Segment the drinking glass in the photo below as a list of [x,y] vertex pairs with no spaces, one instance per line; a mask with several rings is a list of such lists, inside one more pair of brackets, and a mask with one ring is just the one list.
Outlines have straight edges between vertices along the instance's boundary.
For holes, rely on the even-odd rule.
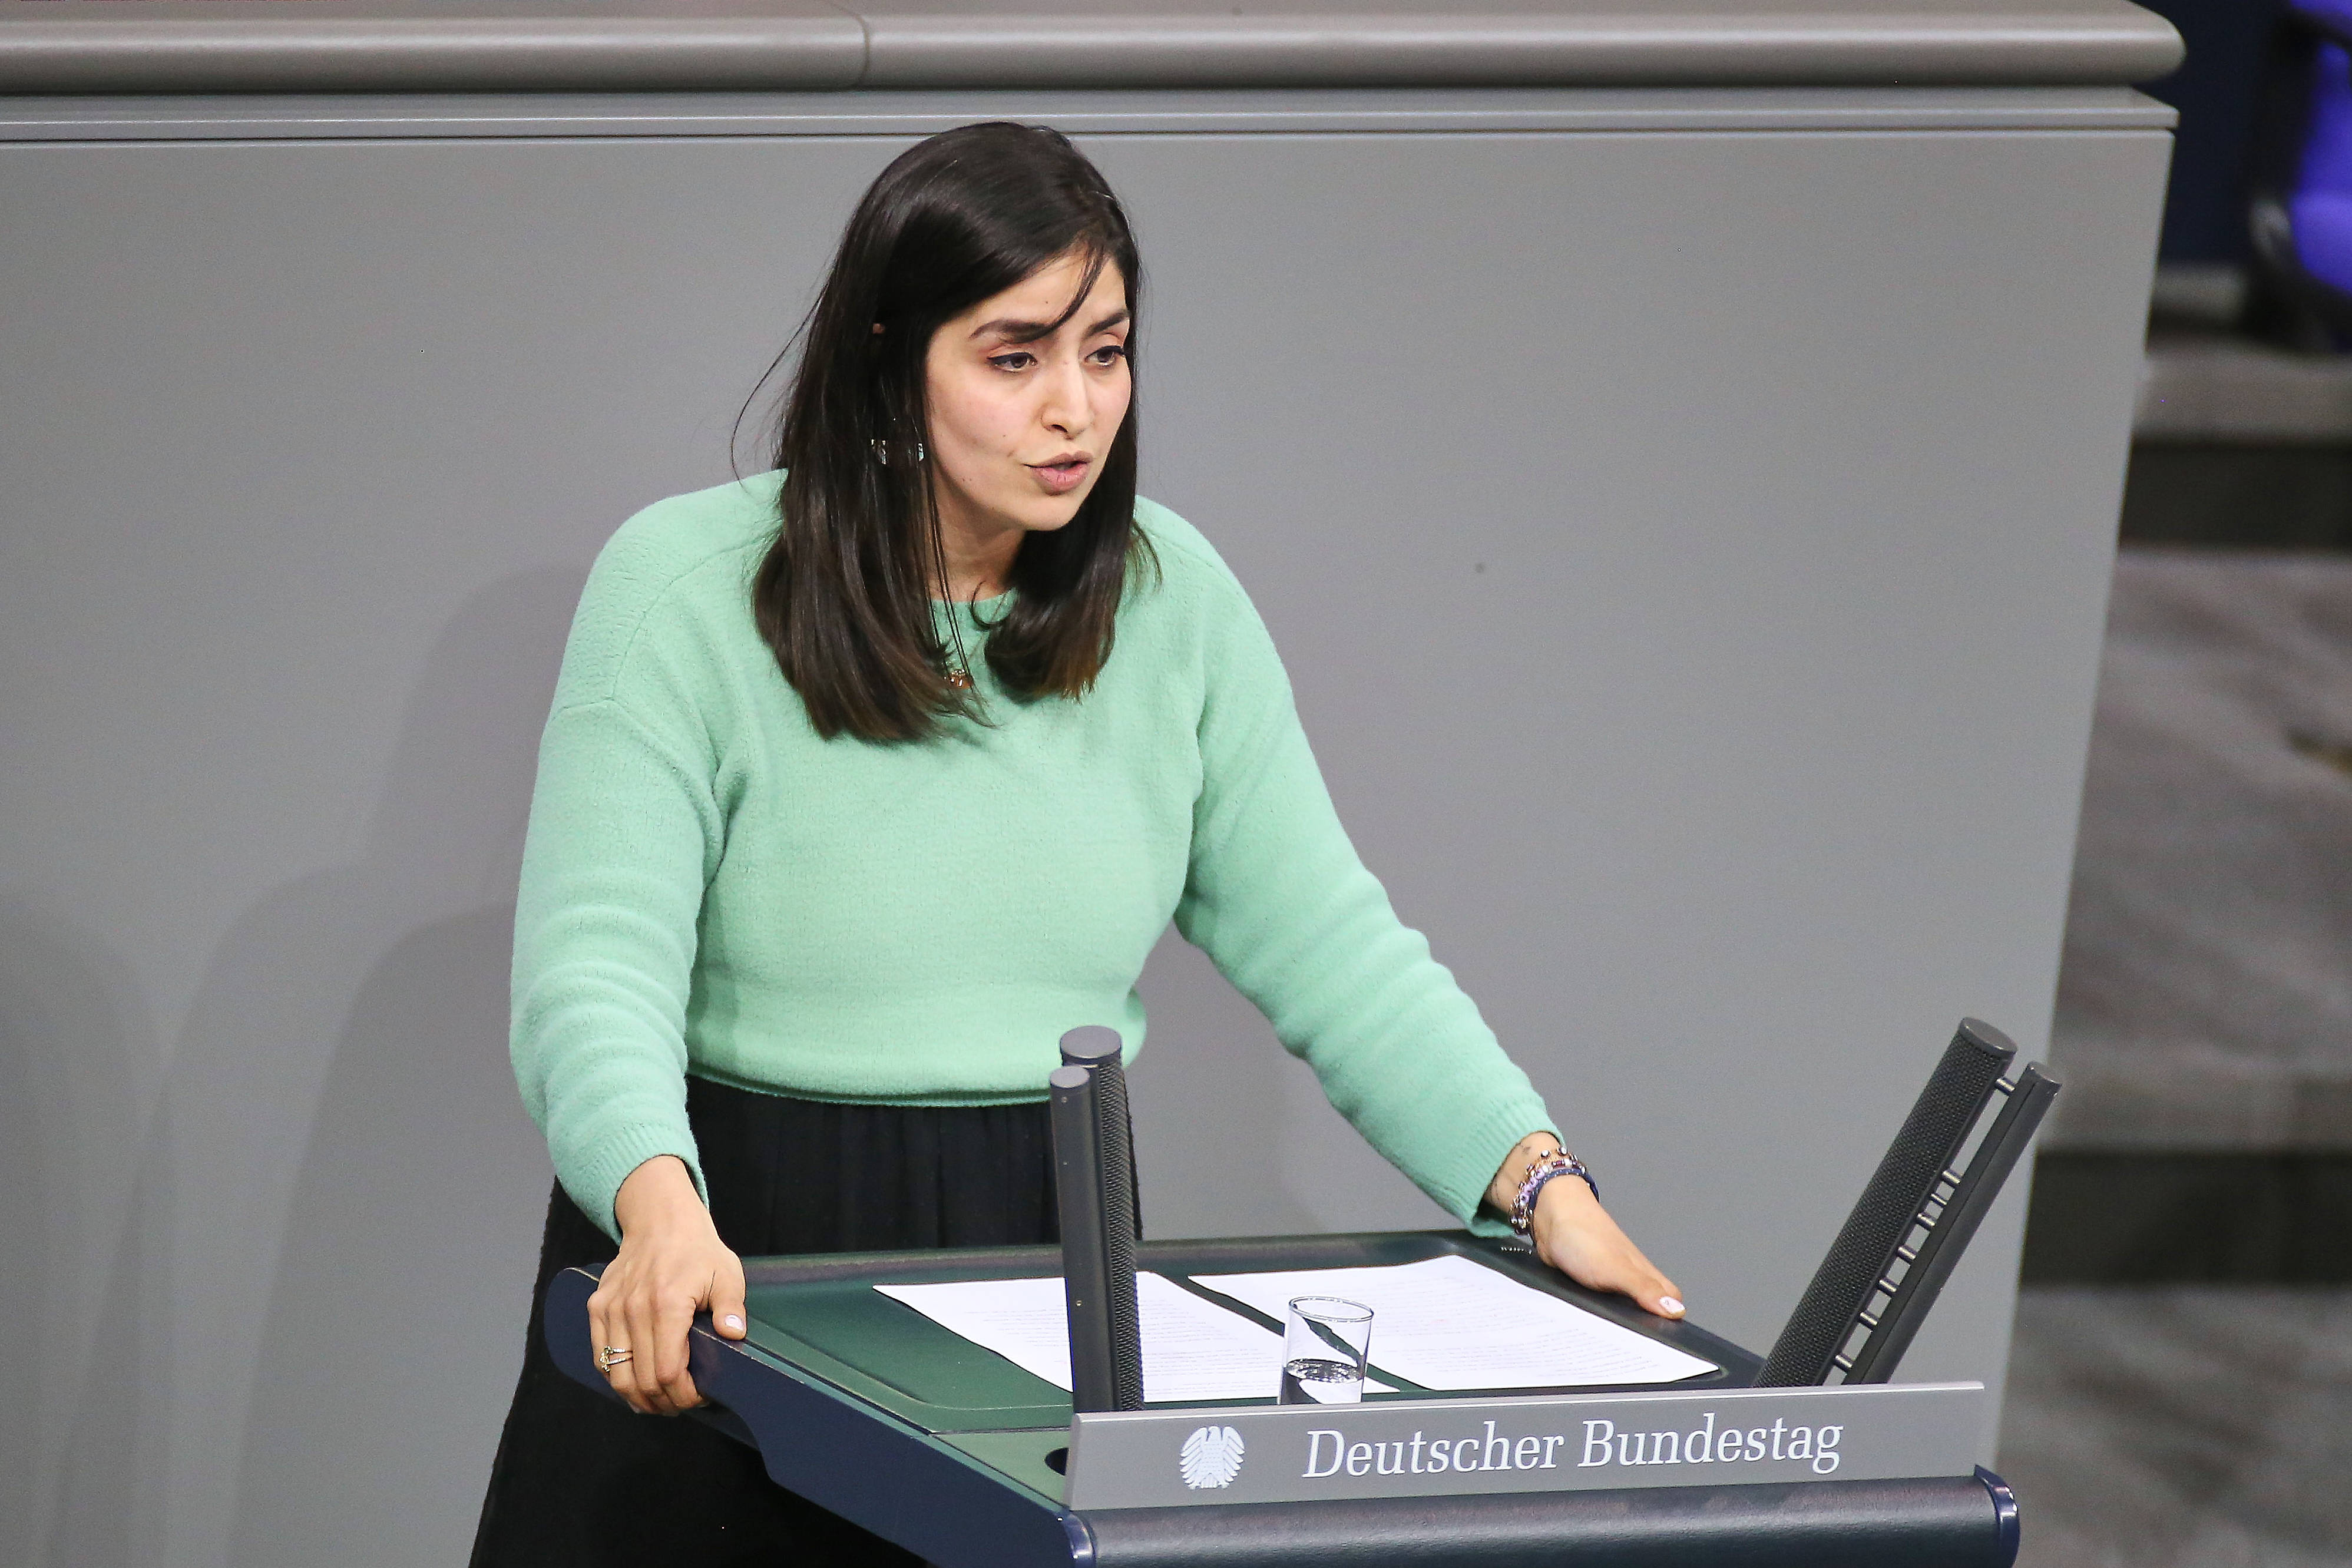
[[1373,1310],[1365,1305],[1338,1298],[1306,1296],[1289,1300],[1278,1401],[1279,1405],[1353,1404],[1362,1399]]

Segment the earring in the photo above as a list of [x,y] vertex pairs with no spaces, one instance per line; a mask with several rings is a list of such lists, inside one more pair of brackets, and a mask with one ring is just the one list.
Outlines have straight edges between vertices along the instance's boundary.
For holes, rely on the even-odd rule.
[[888,466],[889,460],[888,447],[887,443],[879,438],[872,439],[869,444],[876,460],[882,466]]

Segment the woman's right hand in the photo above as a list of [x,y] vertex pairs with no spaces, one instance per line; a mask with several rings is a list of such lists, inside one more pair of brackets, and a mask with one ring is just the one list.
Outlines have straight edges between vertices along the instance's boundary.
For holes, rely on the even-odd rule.
[[688,1371],[688,1332],[698,1312],[708,1308],[719,1335],[740,1341],[746,1332],[745,1284],[740,1260],[720,1239],[685,1164],[674,1155],[661,1155],[642,1163],[622,1183],[614,1209],[622,1232],[621,1245],[588,1303],[593,1354],[608,1347],[629,1353],[604,1369],[614,1391],[639,1413],[674,1415],[704,1403]]

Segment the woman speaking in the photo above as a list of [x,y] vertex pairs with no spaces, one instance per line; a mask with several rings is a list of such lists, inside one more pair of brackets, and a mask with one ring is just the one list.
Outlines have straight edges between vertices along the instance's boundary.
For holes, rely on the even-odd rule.
[[1352,851],[1317,770],[1272,641],[1233,574],[1185,521],[1138,496],[1133,375],[1142,272],[1124,212],[1092,163],[1054,131],[984,123],[938,135],[898,157],[860,201],[809,321],[775,447],[775,472],[655,504],[618,530],[584,588],[543,738],[517,910],[511,1049],[521,1090],[557,1169],[539,1273],[604,1264],[590,1309],[594,1353],[627,1409],[569,1383],[533,1332],[488,1487],[476,1565],[901,1562],[907,1555],[770,1483],[753,1451],[675,1414],[699,1402],[686,1365],[687,1328],[706,1309],[722,1336],[744,1333],[743,1255],[1051,1242],[1056,1230],[1045,1087],[1065,1030],[1107,1024],[1134,1047],[1145,1021],[1133,984],[1168,921],[1209,954],[1371,1144],[1457,1217],[1517,1209],[1541,1256],[1582,1283],[1679,1316],[1673,1288],[1601,1209],[1536,1092]]

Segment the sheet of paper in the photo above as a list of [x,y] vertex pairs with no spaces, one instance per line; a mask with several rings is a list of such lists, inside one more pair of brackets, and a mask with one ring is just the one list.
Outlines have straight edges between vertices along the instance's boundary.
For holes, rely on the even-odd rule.
[[1678,1351],[1459,1255],[1404,1265],[1256,1273],[1194,1276],[1195,1282],[1280,1320],[1294,1297],[1324,1293],[1360,1302],[1375,1311],[1370,1352],[1372,1364],[1431,1390],[1444,1390],[1654,1384],[1676,1381],[1714,1370],[1714,1363]]
[[[1154,1273],[1139,1271],[1137,1283],[1147,1403],[1272,1398],[1276,1394],[1282,1350],[1281,1336]],[[1066,1391],[1071,1386],[1063,1280],[1055,1278],[874,1286],[877,1289]],[[1368,1382],[1368,1391],[1386,1392],[1384,1385]]]

